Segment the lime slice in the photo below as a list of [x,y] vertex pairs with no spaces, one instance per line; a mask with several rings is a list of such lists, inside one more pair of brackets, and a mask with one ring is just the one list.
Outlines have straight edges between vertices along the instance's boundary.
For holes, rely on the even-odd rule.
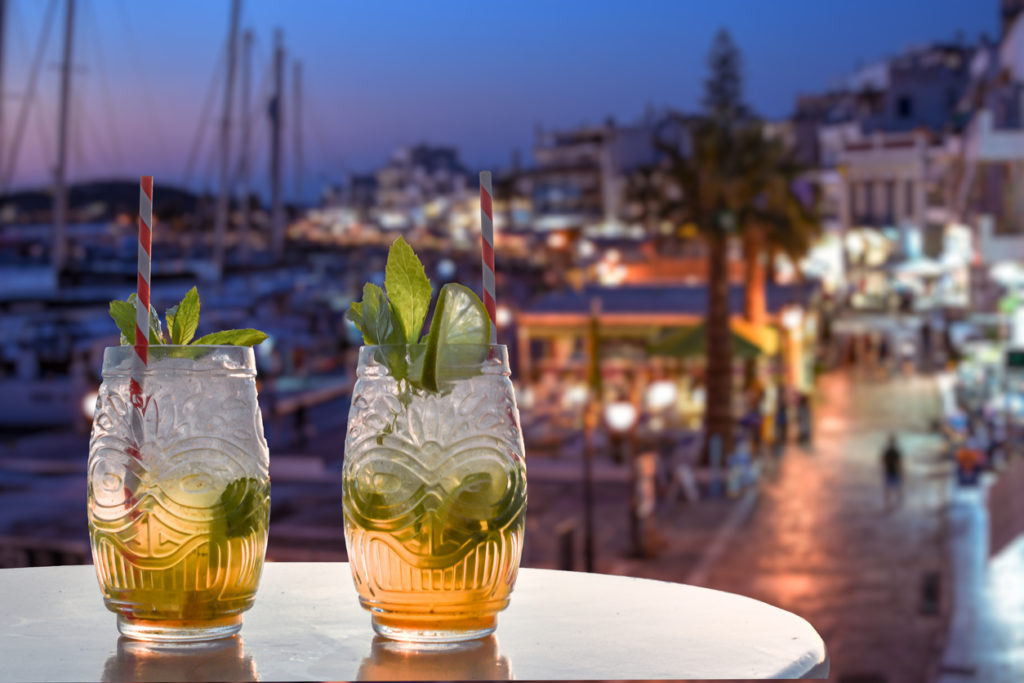
[[486,357],[490,336],[490,321],[484,305],[475,293],[463,285],[451,283],[444,286],[439,294],[428,336],[423,365],[423,386],[429,390],[437,392],[439,384],[466,376],[467,366],[477,365]]

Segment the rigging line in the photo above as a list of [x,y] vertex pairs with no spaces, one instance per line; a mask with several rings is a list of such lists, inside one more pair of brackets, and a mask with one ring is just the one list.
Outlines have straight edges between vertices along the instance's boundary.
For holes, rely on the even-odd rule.
[[210,145],[208,148],[209,156],[207,160],[206,173],[202,187],[204,192],[213,195],[212,184],[217,158],[217,145]]
[[[13,179],[22,140],[25,136],[25,130],[28,120],[28,113],[35,98],[39,73],[56,12],[57,0],[51,0],[47,6],[40,32],[39,40],[30,70],[27,89],[24,98],[21,103],[12,141],[8,154],[7,162],[3,167],[3,171],[0,175],[0,194],[7,194]],[[47,152],[47,159],[51,158]]]
[[131,53],[130,57],[139,82],[139,91],[148,116],[156,133],[151,137],[155,139],[161,158],[168,159],[172,156],[166,146],[166,132],[159,115],[159,109],[155,106],[150,87],[150,81],[146,78],[142,68],[143,63],[130,16],[123,0],[117,0],[117,5],[125,34],[124,41]]
[[102,161],[101,165],[106,167],[108,173],[114,174],[114,160],[111,149],[107,143],[104,136],[100,134],[101,128],[96,119],[87,107],[83,105],[80,109],[80,117],[82,121],[82,126],[79,130],[81,134],[82,127],[88,132],[92,142],[94,154],[90,158],[94,157],[98,158]]
[[[36,103],[39,110],[39,116],[35,117],[35,121],[37,125],[37,133],[40,138],[40,143],[43,150],[44,160],[44,164],[55,157],[54,148],[49,137],[49,130],[48,126],[51,120],[42,100],[33,98]],[[47,167],[47,185],[49,186],[53,183],[54,179],[50,172],[52,169]]]
[[[72,96],[72,111],[77,112],[73,119],[73,132],[72,141],[80,179],[87,179],[90,175],[99,175],[103,166],[110,172],[113,155],[110,139],[103,133],[94,116],[96,108],[94,101],[98,95],[96,88],[74,88]],[[80,52],[83,56],[90,51],[95,51],[98,34],[89,27],[82,26],[87,30],[82,31],[82,48]],[[82,71],[91,75],[92,71],[83,68]],[[91,3],[85,2],[86,7],[91,7]],[[84,21],[88,21],[88,15]]]
[[222,77],[222,72],[226,67],[227,48],[221,51],[221,56],[213,73],[201,111],[196,131],[191,144],[184,171],[183,186],[188,188],[200,153],[200,148],[207,129],[210,127],[209,120],[211,116],[211,112]]
[[[19,3],[13,0],[9,0],[8,4],[9,10],[9,15],[12,17],[13,31],[8,29],[7,34],[14,33],[16,43],[14,51],[14,55],[18,56],[18,64],[21,65],[20,56],[30,54],[30,48],[26,41],[28,34],[24,17],[22,14]],[[10,60],[11,51],[8,47],[5,57]]]
[[[78,94],[73,94],[70,111],[78,114],[70,117],[72,122],[72,133],[70,137],[73,151],[72,158],[77,166],[78,175],[80,179],[88,177],[86,172],[88,168],[84,151],[84,126],[86,113],[82,96]],[[70,180],[73,175],[71,171],[71,164],[69,164],[67,176],[69,180],[68,187],[72,184]]]
[[92,36],[91,41],[93,45],[99,74],[100,87],[102,91],[101,98],[103,102],[103,111],[106,121],[106,129],[107,139],[111,146],[112,157],[118,167],[122,167],[123,157],[122,150],[117,132],[116,116],[113,107],[113,99],[102,49],[103,42],[100,38],[100,25],[92,2],[86,2],[87,14],[87,20],[90,21],[92,30],[87,33]]
[[[264,104],[268,101],[271,84],[272,68],[264,67],[263,77],[257,92],[255,100],[250,99],[248,111],[250,120],[241,124],[249,126],[249,144],[246,150],[250,177],[254,169],[258,167],[254,160],[261,146],[257,144],[258,133],[263,127],[265,108]],[[241,162],[242,158],[240,153],[233,176],[232,188],[241,182]],[[258,54],[256,59],[251,59],[250,64],[257,64],[261,62]],[[258,43],[254,34],[253,45],[255,54]],[[254,93],[250,89],[250,98]]]

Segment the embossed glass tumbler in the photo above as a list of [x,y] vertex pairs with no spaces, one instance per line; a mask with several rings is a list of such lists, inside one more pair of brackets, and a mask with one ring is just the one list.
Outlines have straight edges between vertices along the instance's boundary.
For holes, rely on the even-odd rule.
[[263,565],[269,522],[268,454],[257,397],[253,350],[245,347],[152,345],[144,378],[141,420],[130,401],[129,386],[132,346],[106,348],[92,431],[88,468],[88,510],[92,556],[106,606],[117,615],[118,628],[123,635],[140,640],[180,642],[210,640],[229,636],[241,630],[243,612],[252,606]]
[[526,501],[526,476],[523,441],[505,346],[467,346],[465,352],[449,353],[451,361],[438,371],[436,392],[426,388],[415,378],[421,373],[423,347],[362,347],[349,417],[343,471],[343,502],[346,540],[352,574],[361,604],[371,612],[374,631],[387,638],[418,643],[454,642],[483,637],[495,631],[498,612],[507,606],[521,557]]

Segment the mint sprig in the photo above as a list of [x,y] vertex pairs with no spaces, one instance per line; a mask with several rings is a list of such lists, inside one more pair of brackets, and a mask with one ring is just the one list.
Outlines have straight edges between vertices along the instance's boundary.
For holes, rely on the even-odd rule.
[[372,283],[368,283],[364,286],[362,302],[356,302],[351,305],[348,316],[363,335],[366,344],[379,345],[387,344],[402,345],[406,344],[406,336],[397,314],[393,311],[393,307],[384,291],[378,286]]
[[390,247],[385,269],[385,285],[387,296],[404,332],[404,343],[416,343],[419,339],[432,296],[432,288],[423,266],[410,245],[400,235]]
[[219,345],[252,346],[257,345],[266,339],[267,335],[263,332],[252,328],[245,328],[243,329],[234,329],[217,332],[206,335],[192,342],[191,345]]
[[421,343],[422,327],[430,306],[432,289],[421,262],[403,238],[399,237],[391,246],[385,270],[385,290],[372,283],[366,283],[362,301],[352,303],[346,315],[362,334],[365,345],[384,347],[376,350],[377,362],[384,364],[394,379],[407,382],[409,387],[436,392],[445,381],[459,374],[448,366],[480,362],[480,348],[487,343],[490,328],[485,309],[476,294],[466,287],[452,283],[441,288],[429,330]]
[[[165,317],[167,324],[167,334],[163,331],[161,319],[154,306],[150,310],[150,323],[149,336],[151,345],[171,344],[176,345],[219,345],[254,346],[265,340],[268,336],[261,331],[249,328],[222,331],[208,334],[193,341],[199,322],[200,300],[196,286],[192,287],[186,294],[180,303],[165,310]],[[135,314],[137,302],[136,294],[132,293],[126,301],[116,300],[110,302],[110,314],[121,333],[120,341],[121,345],[133,345],[135,341]]]
[[[125,345],[134,345],[136,325],[135,323],[137,296],[134,292],[124,301],[117,300],[111,301],[109,310],[110,314],[121,333],[120,344]],[[160,344],[164,337],[159,316],[151,307],[150,314],[150,323],[149,336],[151,344]]]
[[179,304],[175,307],[175,314],[168,324],[168,330],[170,334],[171,344],[187,345],[193,338],[198,327],[200,308],[200,302],[196,286],[192,287]]
[[269,498],[269,484],[264,484],[254,478],[249,477],[235,480],[229,483],[222,493],[219,502],[225,518],[225,530],[227,538],[243,537],[256,532],[267,525],[267,509]]

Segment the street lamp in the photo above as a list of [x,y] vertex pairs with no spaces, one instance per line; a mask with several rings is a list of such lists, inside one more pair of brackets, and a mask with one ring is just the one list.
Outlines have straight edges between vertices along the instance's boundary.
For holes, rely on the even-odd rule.
[[496,324],[500,327],[506,327],[513,321],[513,315],[511,309],[506,306],[499,306],[496,310]]
[[606,404],[604,412],[605,421],[611,431],[620,438],[627,448],[626,457],[630,473],[630,535],[634,554],[640,558],[646,554],[644,539],[646,534],[640,512],[638,462],[635,451],[635,431],[638,415],[637,407],[631,402],[619,400]]
[[614,401],[608,403],[605,407],[605,420],[609,427],[615,432],[621,434],[625,434],[629,432],[637,421],[637,409],[630,401]]

